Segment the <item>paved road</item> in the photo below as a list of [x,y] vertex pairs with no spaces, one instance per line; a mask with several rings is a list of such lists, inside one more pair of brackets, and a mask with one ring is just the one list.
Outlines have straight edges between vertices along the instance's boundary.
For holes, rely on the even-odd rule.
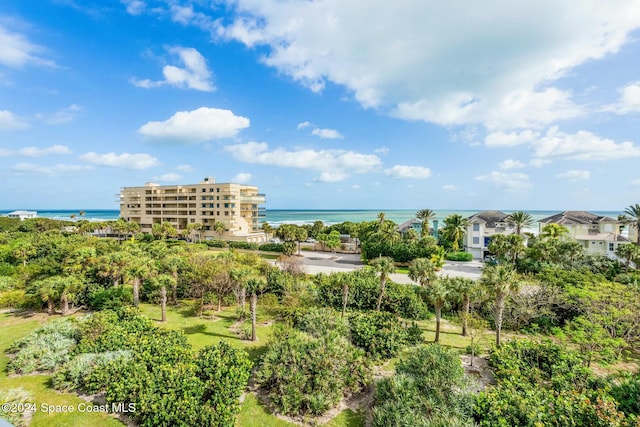
[[[303,269],[306,273],[310,274],[338,272],[346,272],[363,268],[364,264],[360,260],[359,254],[334,254],[325,252],[303,251],[302,263]],[[467,262],[459,262],[447,261],[442,269],[438,274],[441,276],[462,277],[477,279],[480,277],[483,263],[477,261]],[[395,273],[389,276],[391,280],[398,283],[413,283],[406,274]]]

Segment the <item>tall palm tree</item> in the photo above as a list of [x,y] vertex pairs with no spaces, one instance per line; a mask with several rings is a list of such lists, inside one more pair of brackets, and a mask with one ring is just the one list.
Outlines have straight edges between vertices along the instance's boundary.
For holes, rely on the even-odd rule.
[[565,227],[561,225],[553,223],[551,223],[544,226],[540,235],[540,237],[547,239],[553,239],[557,240],[565,236],[569,233],[569,230]]
[[501,331],[503,320],[505,301],[508,295],[518,291],[519,284],[516,272],[512,267],[505,265],[499,264],[485,266],[482,272],[480,283],[495,300],[494,311],[494,319],[496,330],[496,345],[499,347],[501,343]]
[[433,262],[429,259],[425,258],[415,258],[411,263],[409,267],[408,277],[412,280],[418,283],[420,286],[425,287],[429,286],[431,282],[436,279],[436,273],[437,269]]
[[451,243],[451,247],[454,251],[458,251],[460,247],[459,243],[463,238],[466,232],[468,224],[468,219],[463,217],[458,214],[454,214],[447,216],[444,220],[444,226],[442,230],[443,236],[445,239]]
[[252,278],[247,281],[247,290],[250,295],[250,311],[252,326],[251,341],[256,341],[257,339],[256,329],[257,317],[257,305],[258,295],[265,291],[266,286],[266,282],[262,279],[256,278]]
[[636,229],[637,233],[637,239],[636,244],[640,247],[640,204],[636,204],[628,207],[624,210],[624,213],[629,216],[628,218],[630,225]]
[[473,296],[477,294],[478,288],[478,282],[468,278],[458,277],[449,279],[451,282],[451,288],[455,291],[462,302],[462,336],[468,336],[468,322],[471,309],[471,300]]
[[380,291],[377,303],[376,310],[380,311],[382,300],[384,293],[387,279],[389,275],[395,272],[395,267],[393,259],[389,257],[384,257],[380,256],[369,263],[369,265],[373,267],[374,271],[379,274],[380,282]]
[[423,237],[429,234],[429,223],[435,219],[436,215],[434,211],[430,209],[421,209],[416,212],[416,218],[422,221],[421,225],[422,229],[421,233]]
[[441,314],[442,308],[449,298],[451,290],[443,280],[437,279],[424,289],[427,300],[431,302],[434,308],[436,318],[435,343],[439,343],[441,324]]
[[507,216],[507,221],[516,227],[516,234],[520,235],[523,228],[531,227],[534,223],[533,217],[529,213],[522,211],[515,211]]

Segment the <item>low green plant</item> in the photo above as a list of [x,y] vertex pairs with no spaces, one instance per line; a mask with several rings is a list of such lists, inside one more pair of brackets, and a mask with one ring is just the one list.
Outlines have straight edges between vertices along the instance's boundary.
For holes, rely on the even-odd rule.
[[473,256],[471,253],[463,252],[447,252],[445,255],[445,259],[451,261],[458,261],[469,262],[473,260]]
[[63,365],[55,374],[52,379],[52,383],[53,387],[59,390],[83,390],[91,394],[103,389],[107,384],[102,381],[97,381],[93,373],[112,361],[120,359],[126,362],[132,360],[132,352],[125,350],[118,350],[116,351],[97,353],[83,353],[78,355]]
[[31,393],[20,387],[6,390],[0,390],[0,415],[0,419],[4,419],[12,424],[16,427],[25,427],[29,425],[30,416],[36,409],[36,404]]

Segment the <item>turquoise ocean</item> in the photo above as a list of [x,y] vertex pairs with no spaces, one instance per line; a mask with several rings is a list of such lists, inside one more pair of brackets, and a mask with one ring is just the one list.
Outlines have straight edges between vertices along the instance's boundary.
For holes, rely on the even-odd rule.
[[[284,223],[305,224],[311,224],[316,221],[322,221],[325,225],[329,225],[348,221],[355,222],[371,221],[375,220],[380,212],[384,212],[386,218],[400,224],[414,218],[417,210],[292,210],[275,209],[267,211],[264,220],[274,227]],[[37,210],[38,217],[43,217],[64,220],[70,220],[73,214],[77,219],[81,219],[79,214],[80,210]],[[93,210],[87,209],[83,218],[94,221],[114,220],[119,218],[119,210]],[[444,218],[451,214],[459,214],[467,218],[479,210],[434,210],[437,220],[441,223]],[[528,211],[536,222],[544,218],[560,212],[551,210],[539,211]],[[591,211],[595,214],[616,218],[622,211]],[[1,216],[11,211],[0,211]],[[508,214],[512,211],[503,211]]]

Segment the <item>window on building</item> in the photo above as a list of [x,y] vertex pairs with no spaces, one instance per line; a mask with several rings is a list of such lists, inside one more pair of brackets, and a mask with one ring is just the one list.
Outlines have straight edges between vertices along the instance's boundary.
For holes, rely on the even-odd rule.
[[615,250],[614,247],[614,243],[609,243],[608,245],[608,249],[611,253],[612,252]]
[[212,188],[210,188],[209,191],[212,192],[215,190]]
[[480,239],[479,237],[473,237],[473,244],[475,245],[479,245]]
[[478,223],[474,223],[473,226],[473,231],[480,231],[480,224]]
[[202,188],[202,191],[203,193],[207,191],[206,190],[205,188]]
[[220,188],[217,188],[216,191],[217,192],[219,193],[220,192]]
[[225,211],[224,214],[225,216],[229,216],[229,212],[227,211]]

